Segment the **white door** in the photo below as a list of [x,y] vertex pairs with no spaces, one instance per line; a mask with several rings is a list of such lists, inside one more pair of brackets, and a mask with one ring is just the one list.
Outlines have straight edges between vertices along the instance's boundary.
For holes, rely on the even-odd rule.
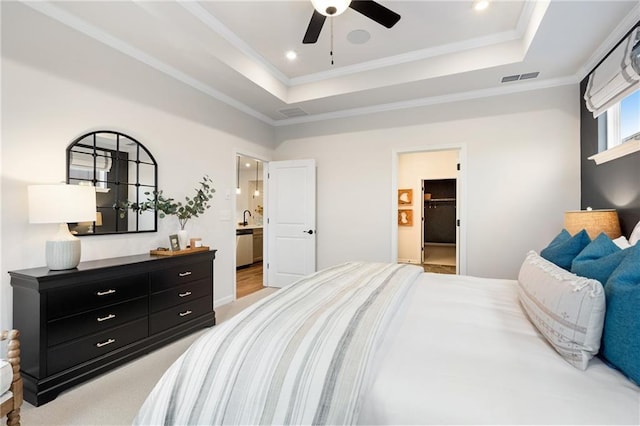
[[267,222],[268,230],[267,285],[275,287],[282,287],[316,271],[316,169],[315,160],[295,160],[291,161],[269,161],[268,185]]

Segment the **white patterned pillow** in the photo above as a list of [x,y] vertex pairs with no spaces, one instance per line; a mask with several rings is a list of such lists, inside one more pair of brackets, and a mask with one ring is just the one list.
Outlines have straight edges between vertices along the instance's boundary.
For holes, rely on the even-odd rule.
[[529,251],[523,263],[518,276],[520,301],[533,324],[562,357],[571,364],[580,369],[585,370],[589,361],[599,350],[605,314],[605,297],[602,285],[596,280],[580,277],[561,268],[543,258],[533,251]]
[[11,364],[6,360],[0,359],[0,396],[10,388],[13,378],[13,368]]

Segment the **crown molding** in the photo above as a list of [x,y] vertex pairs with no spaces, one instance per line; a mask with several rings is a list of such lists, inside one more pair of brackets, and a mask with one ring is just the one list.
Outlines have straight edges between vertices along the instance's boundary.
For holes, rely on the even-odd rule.
[[519,38],[519,34],[515,31],[505,31],[507,32],[498,33],[487,36],[439,46],[405,53],[360,63],[349,66],[340,67],[332,70],[311,74],[290,79],[290,86],[298,86],[351,75],[363,72],[370,71],[423,60],[444,55],[457,53],[478,48],[509,42]]
[[336,68],[331,70],[292,78],[288,77],[234,33],[214,16],[196,2],[182,1],[178,3],[185,9],[236,48],[254,61],[260,64],[266,72],[288,87],[297,86],[350,75],[365,71],[370,71],[392,66],[472,49],[512,41],[523,37],[530,24],[536,5],[531,2],[525,2],[517,23],[515,30],[507,31],[486,36],[426,49],[419,50],[361,63],[355,65]]
[[[620,39],[632,25],[640,19],[640,3],[635,8],[633,13],[622,22],[591,58],[589,63],[572,76],[499,87],[417,99],[343,110],[286,119],[273,119],[241,102],[196,79],[92,25],[46,1],[32,2],[22,1],[23,4],[124,54],[143,63],[191,87],[273,127],[278,127],[344,118],[454,102],[509,94],[579,83],[584,77],[586,73],[585,69],[591,69],[603,54],[598,52],[607,51]],[[418,57],[422,59],[443,54],[497,43],[522,37],[533,14],[534,7],[527,2],[516,30],[467,41],[392,57],[390,60],[371,61],[364,66],[387,66],[399,63],[393,61],[402,60],[408,62]],[[255,60],[264,63],[264,59],[260,60],[260,55],[254,56],[243,49],[239,49]],[[233,33],[220,23],[219,31],[229,31],[228,37],[232,38]],[[218,21],[207,12],[203,12],[215,20],[209,22],[215,26]],[[237,48],[235,44],[218,32]],[[526,19],[522,18],[525,14],[529,15]],[[252,51],[246,44],[245,49]],[[297,84],[303,84],[291,78]],[[337,76],[334,70],[332,77]]]
[[530,91],[575,84],[579,82],[574,74],[574,76],[524,83],[516,85],[470,91],[447,95],[428,97],[406,101],[397,102],[343,110],[328,113],[324,113],[292,118],[288,119],[276,120],[273,125],[277,127],[353,117],[399,110],[417,108],[441,104],[498,96]]
[[23,4],[114,49],[151,67],[199,91],[220,101],[265,123],[273,125],[274,120],[231,97],[148,54],[119,39],[46,1],[34,2],[21,1]]
[[640,21],[640,0],[629,14],[624,18],[594,52],[583,66],[580,67],[576,74],[579,78],[581,82],[595,67],[613,48],[629,31],[632,27]]
[[213,15],[206,10],[198,3],[194,1],[181,1],[177,3],[206,25],[210,29],[218,34],[237,49],[255,62],[259,63],[267,72],[282,83],[289,86],[291,79],[274,66],[233,32]]
[[[506,31],[463,41],[409,52],[402,54],[365,62],[359,64],[337,68],[333,70],[310,74],[290,79],[290,85],[294,86],[314,83],[332,78],[341,77],[358,73],[422,60],[430,58],[503,43],[507,43],[516,40],[523,39],[532,24],[532,19],[536,10],[540,10],[541,5],[545,11],[548,5],[548,0],[535,2],[525,2],[514,30]],[[536,24],[536,30],[540,23],[539,20]]]

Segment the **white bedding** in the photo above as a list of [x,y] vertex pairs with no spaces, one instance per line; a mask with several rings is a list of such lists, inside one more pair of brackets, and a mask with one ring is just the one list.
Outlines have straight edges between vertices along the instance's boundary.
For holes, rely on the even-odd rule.
[[586,371],[578,370],[564,360],[545,340],[528,320],[519,304],[516,281],[489,279],[426,273],[416,282],[385,340],[373,381],[364,401],[358,423],[366,424],[640,424],[640,391],[638,387],[597,358],[592,359]]
[[[363,365],[370,365],[357,392],[340,392],[339,398],[319,408],[333,410],[348,405],[356,410],[343,417],[367,424],[640,424],[640,389],[615,370],[593,357],[585,371],[577,369],[562,358],[535,329],[519,303],[517,281],[422,273],[418,270],[409,290],[397,293],[407,295],[401,303],[390,304],[395,312],[392,319],[374,322],[390,324],[386,333],[369,346],[380,350],[353,357],[346,365],[359,371]],[[339,276],[348,265],[340,265],[307,280],[306,284],[281,290],[207,333],[170,368],[144,404],[136,420],[136,424],[249,424],[254,419],[265,419],[261,412],[271,398],[287,401],[300,392],[278,392],[278,375],[273,374],[276,365],[290,377],[298,377],[301,371],[307,371],[309,389],[325,386],[336,377],[350,372],[349,367],[337,376],[322,359],[304,370],[296,362],[284,364],[292,348],[287,330],[292,330],[306,340],[315,339],[318,334],[307,335],[303,325],[318,312],[328,321],[347,312],[336,306],[334,295],[343,294],[354,278],[343,281]],[[287,422],[278,412],[270,418],[276,423],[307,424],[317,417],[313,410]],[[247,403],[219,422],[212,420],[222,412],[216,406],[235,408],[235,404],[220,403],[226,400]],[[209,369],[210,362],[199,362],[218,353],[230,358],[217,368]],[[334,343],[350,326],[336,335],[328,330],[338,328],[322,326],[319,331]],[[304,354],[319,352],[314,348],[327,345],[320,340],[307,348],[301,346]],[[310,399],[313,403],[283,405],[284,409],[319,406]],[[267,350],[253,344],[261,339],[274,348]],[[192,406],[196,406],[198,421],[184,420],[194,418]],[[353,287],[358,301],[365,294]],[[259,348],[257,353],[245,352],[245,347]],[[265,389],[277,392],[264,399]],[[344,345],[338,345],[336,354],[346,351]],[[257,331],[244,327],[255,322]],[[348,399],[352,393],[358,401]],[[370,362],[362,361],[371,355]]]
[[12,393],[7,391],[10,389],[13,378],[13,367],[8,361],[0,359],[0,403],[4,402],[12,397]]
[[203,335],[170,367],[144,403],[133,423],[142,425],[151,424],[354,424],[370,364],[367,360],[374,358],[388,325],[412,284],[422,273],[422,269],[414,265],[351,262],[329,268],[307,277],[269,297]]

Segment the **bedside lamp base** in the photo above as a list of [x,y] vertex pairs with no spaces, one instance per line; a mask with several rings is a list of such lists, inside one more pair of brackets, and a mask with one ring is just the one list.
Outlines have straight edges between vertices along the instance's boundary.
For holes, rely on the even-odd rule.
[[76,268],[80,261],[81,253],[81,244],[80,239],[70,234],[67,223],[62,223],[59,227],[58,233],[51,239],[46,242],[46,261],[47,267],[51,270],[64,270]]

